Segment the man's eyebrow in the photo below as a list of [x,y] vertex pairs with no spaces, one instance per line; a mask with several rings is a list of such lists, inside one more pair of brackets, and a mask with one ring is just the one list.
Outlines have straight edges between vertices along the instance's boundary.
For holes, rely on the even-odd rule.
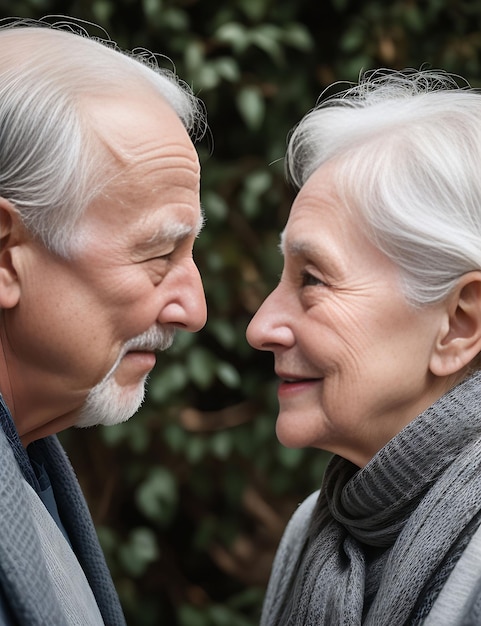
[[201,204],[200,210],[200,214],[199,219],[197,223],[197,227],[195,233],[196,237],[198,237],[204,227],[207,220],[206,216],[205,211],[202,205]]
[[151,235],[144,243],[146,245],[151,245],[165,242],[166,241],[179,241],[193,235],[198,237],[205,223],[205,214],[202,208],[200,214],[200,215],[195,226],[181,222],[171,222],[164,224]]

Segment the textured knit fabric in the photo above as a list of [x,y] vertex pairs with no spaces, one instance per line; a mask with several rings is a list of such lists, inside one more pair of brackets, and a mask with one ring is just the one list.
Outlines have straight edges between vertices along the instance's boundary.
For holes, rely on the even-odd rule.
[[[425,626],[459,626],[463,623],[466,612],[466,608],[472,604],[478,593],[477,584],[481,578],[481,528],[478,528],[453,570],[433,605],[424,623]],[[479,576],[473,576],[475,572]]]
[[[38,484],[25,452],[20,443],[7,409],[0,401],[0,510],[0,587],[3,598],[7,601],[17,626],[64,626],[64,613],[58,602],[56,594],[48,574],[40,547],[39,538],[32,516],[24,480],[38,493]],[[57,438],[52,436],[35,443],[50,478],[59,512],[72,544],[73,549],[91,587],[106,626],[125,626],[124,616],[98,541],[91,517],[72,468]]]
[[[444,396],[412,422],[393,439],[362,469],[339,457],[334,457],[326,470],[323,487],[313,507],[313,495],[294,517],[287,529],[277,553],[264,605],[261,626],[347,626],[351,625],[390,626],[416,623],[416,615],[427,600],[426,589],[439,588],[436,582],[449,561],[455,567],[455,560],[450,557],[466,533],[474,534],[481,509],[481,374],[477,373]],[[463,610],[476,611],[476,595],[473,591],[473,599]],[[474,571],[473,588],[481,577],[480,571]],[[435,599],[430,593],[429,603]]]
[[63,622],[65,626],[105,626],[94,596],[83,571],[71,547],[37,493],[36,493],[25,480],[24,484],[30,504],[30,509],[40,541],[40,545],[47,570],[61,608],[64,614]]

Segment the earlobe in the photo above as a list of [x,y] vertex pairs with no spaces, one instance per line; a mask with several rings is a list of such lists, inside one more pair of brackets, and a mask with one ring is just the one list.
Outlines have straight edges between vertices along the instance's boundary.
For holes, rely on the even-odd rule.
[[20,220],[12,204],[0,196],[0,309],[13,308],[18,303],[20,296],[20,286],[14,260],[16,248],[19,242]]
[[449,376],[458,374],[472,362],[481,351],[481,272],[475,271],[462,276],[452,294],[447,298],[443,321],[434,348],[430,364],[431,372],[437,376]]

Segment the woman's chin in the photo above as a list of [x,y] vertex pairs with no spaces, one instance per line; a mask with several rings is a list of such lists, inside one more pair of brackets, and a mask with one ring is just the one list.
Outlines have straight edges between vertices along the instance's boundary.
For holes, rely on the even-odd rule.
[[281,412],[278,417],[276,424],[276,435],[279,442],[284,446],[288,448],[293,448],[318,447],[319,437],[319,433],[312,423],[303,423],[302,416],[296,415],[291,415]]

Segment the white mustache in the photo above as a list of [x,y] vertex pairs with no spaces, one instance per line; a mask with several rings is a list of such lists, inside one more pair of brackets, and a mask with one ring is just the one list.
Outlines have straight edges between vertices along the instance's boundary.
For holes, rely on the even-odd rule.
[[154,326],[143,333],[127,341],[123,346],[118,358],[104,378],[102,382],[111,377],[119,365],[125,355],[130,351],[146,351],[148,352],[163,351],[169,348],[173,342],[175,334],[175,328],[169,327],[163,328],[159,326]]
[[143,333],[127,341],[122,348],[123,355],[130,351],[149,351],[153,352],[158,351],[163,351],[167,349],[172,345],[175,334],[175,328],[163,328],[159,326],[154,326]]

